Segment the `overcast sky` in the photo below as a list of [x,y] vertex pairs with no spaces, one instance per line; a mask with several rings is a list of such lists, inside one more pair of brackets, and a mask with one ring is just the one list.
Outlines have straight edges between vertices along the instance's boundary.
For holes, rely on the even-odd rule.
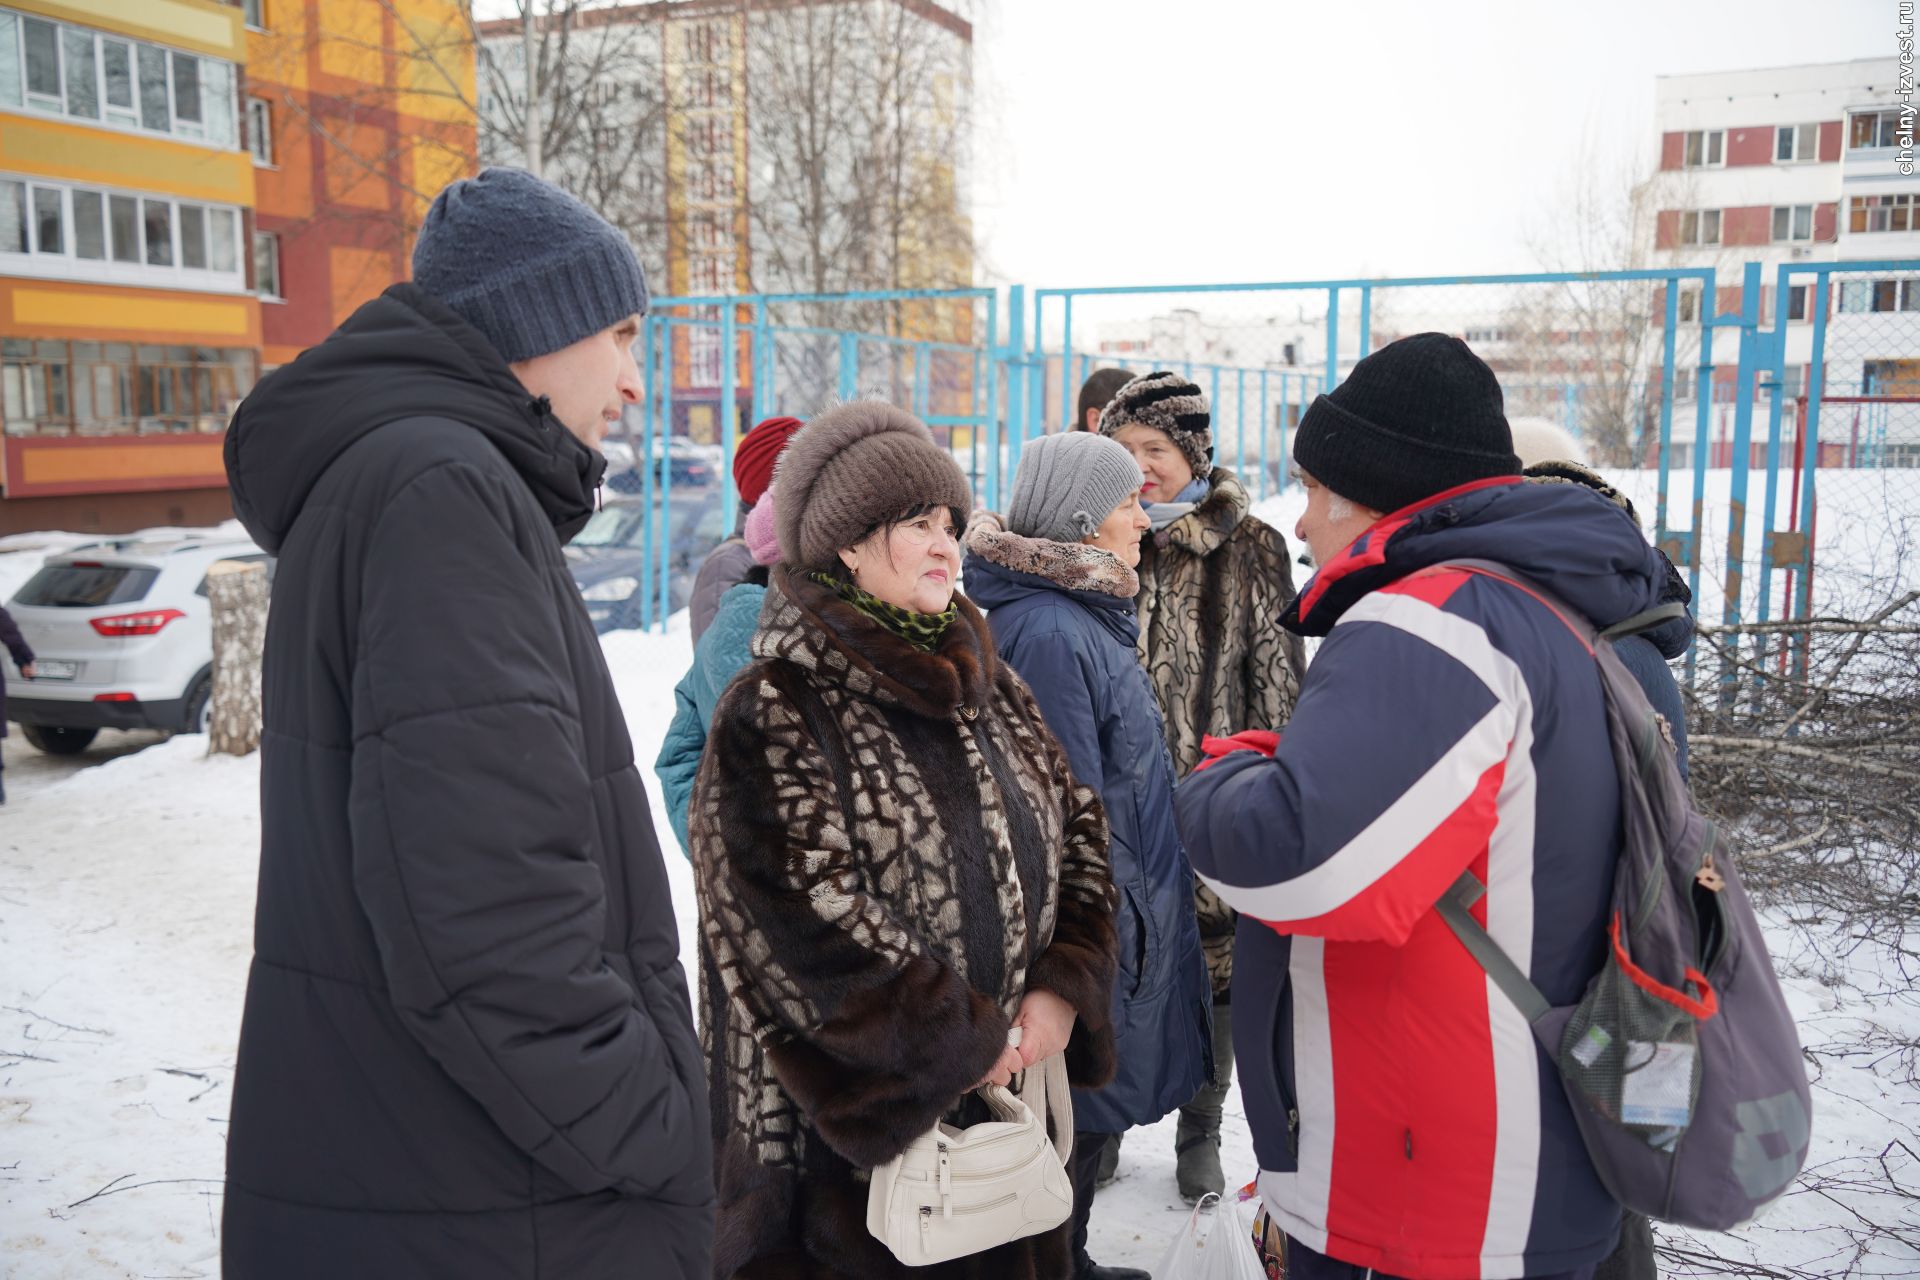
[[985,281],[1060,287],[1538,270],[1527,239],[1551,227],[1555,206],[1582,160],[1624,174],[1632,160],[1652,164],[1654,76],[1893,55],[1896,6],[1891,0],[1613,0],[1609,3],[1236,0],[975,0],[975,86],[982,109],[976,134],[975,215]]

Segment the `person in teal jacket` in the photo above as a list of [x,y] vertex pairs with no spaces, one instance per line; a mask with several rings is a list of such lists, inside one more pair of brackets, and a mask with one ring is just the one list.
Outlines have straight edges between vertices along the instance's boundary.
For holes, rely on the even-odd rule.
[[752,660],[750,648],[766,591],[767,568],[778,559],[773,490],[769,488],[748,516],[743,534],[756,566],[747,580],[728,589],[722,596],[716,614],[695,647],[692,665],[675,689],[676,711],[654,766],[661,784],[668,817],[684,855],[688,847],[688,809],[714,710],[734,676]]

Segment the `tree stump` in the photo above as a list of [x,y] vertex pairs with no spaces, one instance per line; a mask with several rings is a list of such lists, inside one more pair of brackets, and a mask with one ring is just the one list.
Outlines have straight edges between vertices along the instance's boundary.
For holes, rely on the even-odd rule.
[[262,722],[262,664],[269,597],[267,567],[263,562],[220,561],[207,570],[208,593],[212,615],[213,664],[208,753],[245,756],[258,748]]

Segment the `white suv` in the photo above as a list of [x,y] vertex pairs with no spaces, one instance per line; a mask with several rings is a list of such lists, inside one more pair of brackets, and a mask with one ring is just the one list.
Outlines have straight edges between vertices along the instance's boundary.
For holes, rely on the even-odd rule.
[[35,678],[25,679],[9,661],[6,717],[19,723],[27,740],[43,751],[66,755],[84,750],[102,728],[151,728],[177,732],[205,732],[211,689],[211,618],[205,570],[221,560],[266,561],[266,554],[243,536],[133,537],[85,544],[51,556],[6,606],[35,654]]

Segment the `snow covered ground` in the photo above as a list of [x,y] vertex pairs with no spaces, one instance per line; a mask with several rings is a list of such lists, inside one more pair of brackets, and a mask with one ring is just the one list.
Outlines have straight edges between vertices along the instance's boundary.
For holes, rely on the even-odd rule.
[[[218,1220],[229,1087],[250,938],[257,848],[257,761],[210,758],[200,736],[159,741],[124,736],[74,762],[33,757],[16,735],[6,741],[10,803],[0,810],[0,1275],[24,1277],[202,1277],[218,1275]],[[1817,1075],[1812,1178],[1736,1238],[1671,1239],[1751,1262],[1749,1274],[1916,1276],[1920,1267],[1920,1090],[1912,1045],[1920,1041],[1920,998],[1898,955],[1875,940],[1845,938],[1811,906],[1775,916],[1770,938]],[[1152,1267],[1189,1212],[1174,1193],[1171,1119],[1127,1138],[1118,1182],[1096,1201],[1092,1250],[1100,1261]],[[616,633],[604,642],[642,762],[650,762],[672,712],[671,686],[690,658],[684,615],[663,635]],[[1848,520],[1824,497],[1821,534],[1869,567],[1898,548],[1883,513],[1899,511],[1920,522],[1920,473],[1908,473]],[[686,954],[692,953],[693,903],[690,876],[658,812]],[[1230,1181],[1253,1177],[1251,1144],[1237,1097],[1229,1099],[1225,1153]],[[5,598],[61,539],[38,538],[32,551],[0,545],[0,598]],[[1297,489],[1259,504],[1260,514],[1290,534],[1301,503]],[[1863,1221],[1886,1229],[1862,1246]],[[1725,529],[1724,496],[1712,526]]]

